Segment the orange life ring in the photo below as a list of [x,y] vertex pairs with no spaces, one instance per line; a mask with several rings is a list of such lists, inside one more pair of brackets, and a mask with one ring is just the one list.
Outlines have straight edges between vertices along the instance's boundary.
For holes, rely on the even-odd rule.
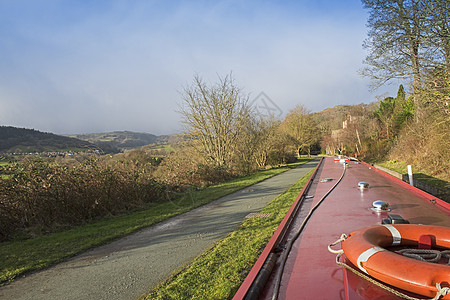
[[[413,246],[417,247],[420,236],[424,235],[428,235],[432,236],[432,246],[437,249],[450,248],[450,228],[437,226],[409,224],[399,224],[395,225],[379,225],[366,228],[352,232],[342,243],[342,248],[345,255],[351,263],[357,267],[363,272],[383,282],[401,289],[421,295],[430,297],[434,297],[438,291],[435,283],[439,283],[444,287],[450,287],[450,265],[439,264],[421,261],[406,257],[391,251],[386,250],[385,247],[398,246]],[[444,299],[450,299],[450,294],[441,298]]]

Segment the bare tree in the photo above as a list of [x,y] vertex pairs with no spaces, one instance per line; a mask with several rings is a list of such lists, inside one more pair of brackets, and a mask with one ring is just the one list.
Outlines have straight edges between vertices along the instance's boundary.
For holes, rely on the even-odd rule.
[[425,0],[426,16],[425,38],[424,43],[428,50],[428,54],[426,57],[426,67],[437,68],[445,70],[448,77],[450,74],[450,1],[446,0]]
[[288,135],[295,141],[298,151],[299,157],[304,150],[310,155],[311,146],[319,140],[319,135],[320,131],[317,127],[309,111],[302,105],[298,105],[288,113],[283,123],[283,127]]
[[364,7],[369,10],[369,17],[367,26],[369,27],[368,37],[363,46],[370,52],[364,61],[368,66],[362,70],[362,74],[372,78],[376,87],[380,86],[391,79],[412,79],[414,94],[423,87],[424,73],[436,68],[445,70],[448,77],[450,70],[450,2],[446,0],[362,0]]
[[280,121],[276,119],[272,118],[267,118],[263,117],[256,120],[257,132],[257,142],[255,154],[255,160],[259,168],[267,166],[269,156],[276,146],[277,132],[280,125]]
[[398,79],[413,78],[413,88],[419,88],[421,83],[420,70],[420,58],[421,46],[423,41],[425,22],[423,15],[423,1],[417,0],[362,0],[364,7],[369,10],[368,26],[370,29],[368,33],[368,37],[363,46],[370,51],[364,62],[369,66],[362,70],[362,74],[371,77],[374,81],[376,88],[390,80],[396,78]]
[[245,121],[249,116],[248,99],[235,84],[231,75],[223,77],[219,77],[219,83],[212,85],[207,85],[199,76],[195,76],[192,86],[185,88],[183,95],[183,104],[180,111],[185,125],[186,133],[190,138],[194,146],[211,162],[217,166],[229,166],[235,151],[238,139]]
[[258,126],[258,119],[252,116],[247,117],[241,120],[240,134],[237,136],[236,146],[233,158],[233,166],[237,173],[243,175],[248,174],[255,170],[258,167],[255,161],[255,155],[257,152],[258,147],[261,141],[261,134],[260,129]]

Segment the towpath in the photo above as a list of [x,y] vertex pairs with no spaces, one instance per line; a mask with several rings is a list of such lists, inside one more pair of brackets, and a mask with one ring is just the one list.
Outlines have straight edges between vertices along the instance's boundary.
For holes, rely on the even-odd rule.
[[96,248],[46,270],[31,274],[8,285],[0,288],[0,299],[66,300],[77,299],[134,300],[151,290],[172,273],[193,259],[206,249],[232,231],[242,222],[247,214],[257,211],[284,191],[318,164],[318,159],[310,162],[242,190],[221,198],[211,203],[148,228],[104,246]]

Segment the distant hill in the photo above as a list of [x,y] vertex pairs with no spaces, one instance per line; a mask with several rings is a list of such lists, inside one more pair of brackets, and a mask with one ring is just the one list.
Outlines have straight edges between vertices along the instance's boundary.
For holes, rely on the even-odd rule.
[[328,127],[329,127],[333,129],[342,128],[342,121],[344,121],[347,117],[350,111],[351,107],[350,105],[339,105],[331,108],[327,108],[323,110],[318,112],[313,115],[316,120],[319,124],[322,123],[326,122]]
[[329,108],[323,110],[313,114],[313,117],[319,125],[324,131],[328,131],[342,128],[342,122],[347,119],[348,115],[357,116],[373,112],[377,108],[377,103],[374,102],[369,104],[345,105],[339,105]]
[[78,151],[82,151],[88,149],[98,149],[97,146],[89,142],[74,138],[58,135],[51,133],[42,132],[32,129],[19,128],[8,126],[0,126],[0,153],[23,153],[46,152]]
[[161,143],[167,143],[171,139],[171,135],[167,135],[157,136],[152,134],[146,133],[142,133],[127,131],[114,131],[116,132],[86,134],[70,135],[72,137],[93,143],[101,147],[106,145],[121,149],[128,149],[137,148],[148,145],[152,144]]

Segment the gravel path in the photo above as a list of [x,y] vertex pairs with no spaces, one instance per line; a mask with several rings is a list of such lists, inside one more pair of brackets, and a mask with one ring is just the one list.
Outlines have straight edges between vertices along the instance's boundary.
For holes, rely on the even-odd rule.
[[87,299],[130,300],[140,297],[166,278],[174,271],[186,264],[237,227],[249,213],[257,211],[284,191],[310,170],[317,165],[318,159],[222,198],[199,208],[143,230],[107,245],[96,248],[46,270],[34,273],[0,288],[0,299],[29,299],[38,300]]

